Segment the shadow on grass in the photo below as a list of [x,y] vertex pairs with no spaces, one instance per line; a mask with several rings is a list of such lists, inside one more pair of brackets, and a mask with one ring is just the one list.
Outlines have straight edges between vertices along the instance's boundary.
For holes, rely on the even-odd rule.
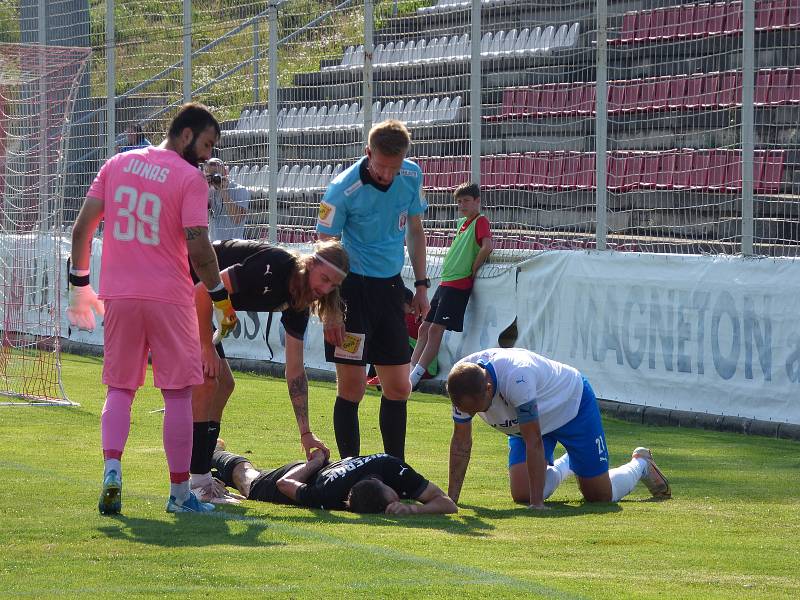
[[400,516],[380,514],[358,514],[345,511],[329,511],[297,507],[297,514],[282,514],[275,518],[287,523],[298,525],[325,524],[342,525],[364,525],[382,527],[401,527],[409,529],[445,531],[452,534],[479,537],[486,536],[496,527],[473,515],[410,515]]
[[[260,539],[261,534],[270,526],[266,520],[236,518],[237,515],[220,511],[210,515],[202,515],[186,513],[179,513],[172,516],[174,520],[166,521],[155,519],[144,519],[120,515],[108,517],[114,524],[98,527],[98,531],[111,539],[123,540],[164,547],[197,547],[219,545],[231,545],[261,547],[276,545],[282,545]],[[239,522],[243,528],[241,532],[232,531],[230,524]]]
[[624,509],[617,503],[590,503],[586,502],[576,505],[565,502],[554,501],[545,503],[549,510],[542,511],[528,510],[523,504],[514,508],[502,509],[496,509],[472,505],[460,504],[460,508],[473,511],[477,517],[491,519],[521,518],[527,516],[534,518],[553,518],[576,517],[591,515],[618,513]]

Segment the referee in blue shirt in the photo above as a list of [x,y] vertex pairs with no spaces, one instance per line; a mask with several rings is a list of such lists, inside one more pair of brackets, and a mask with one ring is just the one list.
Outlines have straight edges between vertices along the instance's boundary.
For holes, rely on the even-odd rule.
[[423,181],[421,168],[405,158],[411,143],[410,135],[404,124],[395,120],[388,120],[374,126],[369,133],[365,155],[331,182],[320,204],[317,228],[320,239],[340,238],[350,257],[350,272],[342,285],[341,294],[347,306],[344,323],[324,322],[326,360],[336,363],[337,395],[333,417],[336,440],[341,457],[361,455],[358,406],[365,393],[365,364],[371,363],[375,365],[383,390],[379,419],[385,452],[402,460],[404,456],[407,410],[406,402],[411,392],[409,379],[410,355],[404,309],[404,285],[400,275],[404,260],[404,241],[407,245],[416,281],[412,307],[418,318],[424,318],[429,308],[427,293],[430,283],[426,273],[426,250],[422,216],[427,207],[422,189]]

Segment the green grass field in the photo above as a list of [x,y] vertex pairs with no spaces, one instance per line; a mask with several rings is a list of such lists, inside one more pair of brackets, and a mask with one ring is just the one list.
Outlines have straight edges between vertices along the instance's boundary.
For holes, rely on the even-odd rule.
[[[649,445],[673,485],[673,500],[651,503],[643,486],[618,505],[583,505],[574,480],[565,481],[550,501],[548,514],[533,514],[511,502],[507,488],[505,438],[476,422],[473,455],[457,515],[412,517],[361,516],[250,502],[218,511],[214,516],[165,514],[168,481],[161,441],[160,395],[151,386],[141,390],[134,405],[132,430],[124,460],[124,500],[122,517],[100,517],[96,508],[102,465],[99,443],[99,418],[103,397],[99,358],[65,356],[65,388],[81,408],[0,408],[0,597],[174,598],[179,596],[313,598],[786,598],[800,598],[800,501],[800,446],[792,442],[693,430],[647,427],[606,419],[605,426],[614,465],[626,461],[635,445]],[[300,457],[300,448],[284,381],[241,373],[221,430],[230,450],[249,455],[256,466],[272,467]],[[445,489],[450,429],[449,406],[444,398],[416,393],[409,407],[408,463]],[[312,383],[310,403],[314,430],[333,447],[332,421],[333,385]],[[382,450],[377,425],[377,396],[372,392],[361,407],[362,453]]]

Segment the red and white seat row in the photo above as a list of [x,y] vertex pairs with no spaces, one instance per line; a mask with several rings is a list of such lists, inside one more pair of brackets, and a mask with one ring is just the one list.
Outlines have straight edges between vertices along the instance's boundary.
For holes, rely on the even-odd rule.
[[[609,82],[607,110],[611,114],[641,111],[721,108],[742,105],[742,72],[729,71],[702,74],[613,81]],[[596,89],[594,82],[580,83],[550,84],[520,88],[511,88],[504,90],[501,109],[499,115],[483,117],[488,121],[499,121],[516,118],[582,115],[592,115],[595,111]],[[757,71],[755,83],[755,105],[760,106],[775,106],[800,103],[800,69],[779,68]]]
[[[660,41],[678,41],[683,39],[702,38],[710,36],[740,34],[742,30],[742,2],[722,2],[718,3],[687,4],[651,10],[629,12],[623,15],[620,37],[607,42],[612,45]],[[755,28],[760,31],[799,28],[800,24],[800,0],[765,0],[755,3]]]
[[[607,159],[607,184],[610,191],[621,192],[637,190],[682,190],[712,192],[735,192],[742,189],[742,175],[741,152],[737,150],[714,149],[708,150],[681,149],[657,152],[633,151],[617,151],[609,153]],[[511,189],[559,191],[596,189],[595,153],[558,151],[488,156],[481,157],[481,189]],[[434,190],[451,190],[470,178],[469,156],[451,157],[426,157],[416,159],[424,174],[424,187]],[[759,193],[779,193],[784,179],[785,151],[775,150],[756,150],[754,158],[754,190]]]

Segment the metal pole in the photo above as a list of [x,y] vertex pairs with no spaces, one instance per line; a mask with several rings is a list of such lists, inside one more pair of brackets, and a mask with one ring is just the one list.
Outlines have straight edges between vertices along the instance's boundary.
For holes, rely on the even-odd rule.
[[754,6],[754,0],[743,0],[743,46],[742,111],[741,135],[742,145],[742,183],[741,234],[741,251],[744,256],[751,256],[754,252],[754,200],[753,196],[754,178],[754,67],[755,63],[754,42],[754,27],[755,23]]
[[116,42],[115,37],[115,21],[114,17],[115,9],[115,0],[106,0],[105,40],[106,66],[106,124],[107,128],[106,143],[107,157],[114,156],[116,150],[115,96],[116,88],[115,49]]
[[596,246],[598,250],[607,250],[607,244],[607,128],[607,0],[597,0],[597,53],[596,76],[596,118],[595,122],[596,130],[596,184],[597,188],[596,197]]
[[39,158],[39,176],[38,180],[39,190],[38,225],[43,231],[48,228],[47,223],[50,212],[49,205],[50,196],[49,189],[47,127],[47,85],[46,74],[48,70],[46,51],[47,43],[47,26],[48,20],[46,0],[39,0],[37,8],[38,12],[38,42],[40,46],[37,59],[39,63],[39,85],[37,102],[39,115],[39,130],[38,134]]
[[373,80],[373,63],[372,63],[374,48],[374,0],[365,0],[364,21],[364,53],[362,103],[364,117],[363,124],[363,139],[366,144],[368,138],[368,133],[372,126]]
[[192,4],[191,0],[183,0],[183,103],[190,102],[192,95],[192,49],[191,45],[192,25]]
[[259,69],[259,47],[260,43],[259,38],[259,20],[255,20],[253,24],[253,56],[252,60],[253,66],[253,103],[260,103],[260,92]]
[[277,220],[278,200],[277,196],[278,168],[278,126],[277,117],[279,109],[277,72],[278,60],[277,52],[278,42],[278,4],[275,0],[271,0],[268,6],[269,32],[269,73],[268,112],[269,128],[268,136],[269,176],[269,189],[268,193],[269,209],[269,240],[272,244],[277,242]]
[[480,185],[481,173],[481,57],[480,53],[481,35],[481,0],[472,0],[471,15],[471,50],[470,73],[470,135],[471,181]]

